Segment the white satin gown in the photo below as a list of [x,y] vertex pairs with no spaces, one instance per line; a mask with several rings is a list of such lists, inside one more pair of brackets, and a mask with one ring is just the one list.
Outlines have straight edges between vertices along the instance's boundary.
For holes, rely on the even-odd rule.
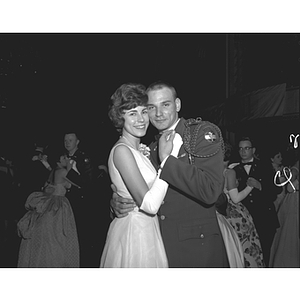
[[[140,210],[137,206],[128,216],[121,218],[115,218],[111,223],[108,232],[103,252],[101,257],[100,268],[164,268],[168,267],[167,257],[165,251],[161,235],[158,219],[156,215],[148,215]],[[140,152],[122,143],[128,147],[134,156],[143,177],[149,188],[150,189],[156,177],[156,171],[149,159]],[[112,182],[117,188],[118,194],[123,197],[133,199],[125,185],[120,174],[116,168],[113,161],[113,154],[116,147],[121,144],[117,144],[112,148],[108,162],[109,172]]]

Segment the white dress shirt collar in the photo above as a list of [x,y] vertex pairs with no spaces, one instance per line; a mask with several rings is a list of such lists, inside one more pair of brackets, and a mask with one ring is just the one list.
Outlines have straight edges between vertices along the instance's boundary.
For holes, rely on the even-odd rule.
[[180,120],[180,117],[171,127],[166,130],[171,130],[175,129]]

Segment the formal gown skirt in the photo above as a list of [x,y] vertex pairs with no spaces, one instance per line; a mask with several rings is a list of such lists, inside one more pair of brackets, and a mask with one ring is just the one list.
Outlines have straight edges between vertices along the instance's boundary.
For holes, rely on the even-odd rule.
[[217,218],[222,235],[226,250],[230,267],[231,268],[244,268],[244,260],[243,249],[238,236],[234,229],[224,216],[216,212],[217,214]]
[[265,267],[265,262],[264,264],[262,249],[258,234],[254,224],[253,219],[246,207],[241,203],[235,203],[229,198],[227,209],[227,219],[237,233],[243,249],[245,266],[246,268],[250,268]]
[[18,231],[22,239],[19,252],[18,267],[32,268],[35,267],[45,268],[50,267],[79,267],[79,248],[75,220],[70,204],[67,198],[63,196],[54,195],[50,195],[40,192],[34,192],[28,198],[26,202],[26,207],[29,211],[24,216],[18,223]]
[[290,268],[295,267],[300,268],[300,251],[299,228],[299,191],[295,191],[297,192],[287,193],[281,204],[281,205],[278,211],[278,216],[280,224],[280,227],[278,228],[274,238],[271,250],[270,261],[270,267],[286,267]]
[[157,216],[150,216],[141,212],[140,213],[136,207],[128,216],[121,218],[115,218],[111,223],[108,232],[106,241],[102,255],[100,265],[103,268],[164,268],[168,267],[167,259],[161,235]]

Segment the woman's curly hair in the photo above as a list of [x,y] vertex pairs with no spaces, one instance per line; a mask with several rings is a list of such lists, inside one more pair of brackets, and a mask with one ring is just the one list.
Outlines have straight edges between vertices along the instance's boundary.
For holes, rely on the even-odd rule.
[[124,125],[124,111],[132,109],[138,106],[146,106],[148,101],[148,97],[146,93],[146,89],[144,85],[140,84],[132,83],[128,83],[120,86],[111,97],[112,102],[109,108],[108,116],[113,123],[119,133],[121,133],[122,129]]

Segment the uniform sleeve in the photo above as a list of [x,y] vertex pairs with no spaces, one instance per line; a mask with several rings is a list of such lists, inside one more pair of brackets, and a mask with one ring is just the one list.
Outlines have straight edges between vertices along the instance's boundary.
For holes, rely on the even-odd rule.
[[189,164],[186,162],[178,159],[173,156],[169,156],[163,167],[160,178],[167,182],[176,189],[192,197],[197,201],[203,202],[207,204],[212,204],[216,202],[223,189],[223,180],[224,182],[223,171],[224,167],[223,160],[223,155],[218,134],[214,132],[215,135],[217,135],[217,139],[213,139],[208,135],[212,132],[204,128],[199,130],[195,146],[195,153],[203,157],[195,158],[195,164]]

